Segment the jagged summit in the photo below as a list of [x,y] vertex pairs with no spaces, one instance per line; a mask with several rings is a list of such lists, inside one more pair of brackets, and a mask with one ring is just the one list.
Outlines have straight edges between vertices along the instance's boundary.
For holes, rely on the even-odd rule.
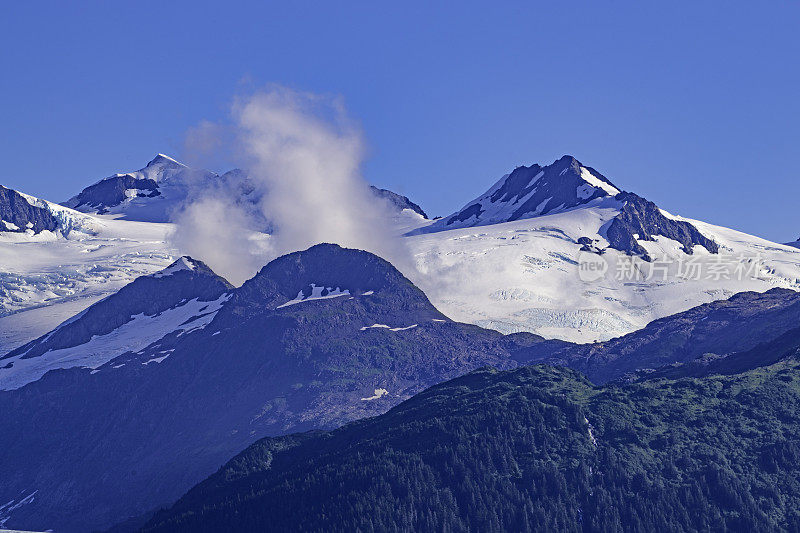
[[520,166],[502,178],[483,195],[470,202],[459,211],[438,221],[425,229],[426,232],[499,223],[561,212],[580,206],[595,203],[598,199],[616,196],[620,191],[610,180],[591,167],[585,166],[572,156],[566,155],[549,165],[543,166],[536,164],[529,166]]
[[690,223],[665,214],[657,205],[631,192],[624,192],[597,170],[583,164],[571,155],[566,155],[549,165],[519,166],[499,180],[486,193],[469,203],[458,212],[410,233],[414,234],[435,232],[468,227],[482,226],[563,213],[580,208],[605,208],[611,215],[593,235],[582,236],[576,243],[585,251],[602,253],[606,241],[608,247],[648,260],[652,260],[641,241],[654,241],[656,236],[662,236],[678,242],[685,254],[692,254],[694,246],[701,246],[711,253],[717,253],[719,248],[713,240],[706,237]]

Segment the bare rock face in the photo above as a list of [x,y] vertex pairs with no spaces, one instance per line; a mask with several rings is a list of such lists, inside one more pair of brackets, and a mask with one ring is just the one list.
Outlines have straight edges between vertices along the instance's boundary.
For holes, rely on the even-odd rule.
[[33,205],[23,196],[15,190],[0,186],[0,232],[24,232],[28,230],[38,233],[45,230],[54,231],[59,227],[58,222],[49,210]]
[[572,156],[566,155],[550,165],[542,166],[536,164],[529,166],[520,166],[497,182],[489,191],[469,203],[459,211],[436,222],[422,231],[429,232],[499,223],[517,220],[555,213],[590,204],[598,198],[612,197],[620,191],[604,176],[594,169],[583,165]]
[[702,246],[712,253],[718,253],[719,247],[714,241],[704,236],[690,223],[666,217],[660,210],[657,205],[633,193],[624,192],[614,197],[622,203],[621,213],[616,216],[606,230],[606,237],[612,248],[634,255],[639,255],[648,260],[650,259],[646,251],[636,240],[652,241],[655,235],[660,235],[679,242],[683,247],[683,251],[688,254],[693,254],[693,246],[698,245]]
[[405,209],[409,209],[415,212],[427,220],[428,216],[422,208],[417,204],[413,202],[407,197],[399,194],[387,189],[380,188],[370,185],[370,189],[373,194],[374,195],[387,201],[398,210],[401,211]]

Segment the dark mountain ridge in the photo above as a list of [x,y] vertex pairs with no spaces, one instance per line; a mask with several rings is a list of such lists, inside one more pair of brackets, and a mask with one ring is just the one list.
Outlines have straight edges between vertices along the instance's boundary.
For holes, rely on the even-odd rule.
[[[800,293],[792,290],[776,288],[763,293],[745,292],[734,295],[730,299],[711,302],[652,322],[642,329],[606,342],[567,346],[546,357],[527,357],[523,350],[517,355],[523,363],[544,363],[573,368],[585,374],[594,383],[603,383],[622,378],[631,373],[648,369],[653,370],[670,365],[690,362],[710,354],[721,356],[751,350],[763,343],[779,338],[795,329],[800,321]],[[768,359],[753,358],[749,368],[772,362]]]
[[26,358],[36,357],[49,351],[79,345],[89,341],[92,337],[106,335],[133,319],[135,315],[153,316],[177,306],[190,299],[207,302],[214,300],[234,288],[228,282],[216,274],[206,264],[184,255],[163,271],[153,275],[139,277],[116,293],[94,304],[53,331],[22,346],[0,357],[0,363],[3,359],[19,356]]
[[123,354],[95,369],[73,368],[54,370],[16,390],[0,392],[0,470],[8,473],[0,489],[0,500],[9,501],[26,491],[38,491],[33,501],[16,509],[7,525],[64,531],[83,531],[106,527],[173,500],[259,437],[319,428],[333,428],[355,419],[376,415],[428,386],[486,365],[507,369],[517,365],[511,355],[522,348],[549,343],[532,334],[504,336],[496,332],[450,321],[433,307],[423,293],[385,261],[369,253],[327,245],[320,245],[276,259],[231,295],[211,321],[198,328],[170,333],[140,351]]

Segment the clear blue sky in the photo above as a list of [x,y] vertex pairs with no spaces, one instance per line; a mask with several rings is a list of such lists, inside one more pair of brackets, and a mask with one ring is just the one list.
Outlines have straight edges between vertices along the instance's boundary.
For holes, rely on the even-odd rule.
[[64,200],[91,182],[116,172],[141,168],[157,151],[180,155],[185,130],[203,120],[222,120],[232,99],[242,88],[275,82],[306,91],[342,95],[351,115],[361,123],[370,147],[365,174],[370,182],[408,195],[432,214],[445,215],[485,190],[497,177],[523,163],[550,162],[567,152],[604,173],[622,188],[637,192],[673,212],[783,241],[800,236],[800,166],[796,162],[800,140],[800,1],[610,2],[440,3],[434,8],[421,3],[283,2],[5,2],[0,23],[0,170],[0,183],[52,200]]

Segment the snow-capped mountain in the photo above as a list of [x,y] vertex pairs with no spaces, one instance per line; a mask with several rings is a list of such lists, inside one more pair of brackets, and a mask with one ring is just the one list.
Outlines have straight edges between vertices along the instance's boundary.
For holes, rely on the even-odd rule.
[[800,291],[800,250],[732,230],[673,215],[633,193],[624,192],[607,177],[567,155],[549,166],[519,167],[457,213],[407,233],[407,241],[420,271],[409,275],[449,317],[505,332],[528,331],[548,337],[580,342],[606,340],[640,329],[650,321],[744,291],[763,292],[776,286]]
[[10,189],[3,189],[2,194],[8,200],[0,234],[0,355],[51,330],[66,319],[116,291],[139,276],[155,272],[169,265],[179,253],[168,245],[167,237],[172,225],[167,224],[114,220],[112,216],[90,215]]
[[494,224],[561,212],[580,206],[589,204],[596,205],[598,200],[615,196],[621,192],[604,176],[590,167],[583,166],[573,156],[565,155],[554,163],[543,167],[538,164],[517,167],[513,172],[504,176],[485,193],[469,203],[456,213],[443,218],[426,228],[428,232]]
[[238,191],[244,199],[254,192],[244,172],[236,169],[221,175],[205,170],[191,168],[164,154],[159,154],[143,168],[134,172],[116,174],[83,189],[80,193],[63,204],[66,206],[86,213],[121,215],[123,219],[153,222],[169,222],[176,210],[183,206],[192,191],[224,186]]
[[[185,205],[193,193],[216,188],[224,188],[240,199],[244,204],[257,202],[260,196],[243,170],[235,169],[219,175],[206,170],[191,168],[164,154],[159,154],[142,169],[132,172],[115,174],[85,188],[77,195],[67,201],[62,205],[82,212],[101,215],[106,214],[117,215],[124,219],[151,222],[170,222],[178,210]],[[383,199],[399,211],[409,209],[427,219],[427,216],[421,208],[406,197],[385,189],[370,186],[371,191],[379,198]]]
[[17,191],[0,186],[0,232],[24,232],[28,230],[34,234],[44,231],[56,231],[59,226],[58,221],[48,209],[39,206],[31,202]]
[[[68,235],[72,231],[87,233],[92,233],[98,229],[98,225],[93,219],[78,212],[0,185],[0,235],[5,234],[6,240],[33,240],[29,237],[34,237],[40,240]],[[11,233],[17,233],[16,237],[7,234]]]
[[50,370],[78,367],[94,369],[124,353],[139,351],[171,332],[181,332],[204,327],[213,317],[227,298],[232,286],[202,263],[189,257],[181,257],[167,268],[154,274],[140,277],[114,294],[94,304],[63,323],[51,332],[0,357],[0,390],[16,389],[39,379]]
[[800,238],[798,238],[798,240],[791,242],[785,244],[788,246],[794,247],[796,248],[800,248]]
[[[550,165],[519,167],[457,213],[436,221],[426,220],[405,197],[380,194],[401,211],[392,215],[398,236],[402,234],[417,268],[406,273],[444,313],[455,319],[506,332],[527,331],[554,338],[583,342],[610,339],[643,327],[650,321],[744,291],[762,292],[774,287],[800,289],[800,250],[728,229],[673,215],[633,193],[627,192],[595,169],[567,156]],[[166,267],[184,252],[173,248],[167,236],[174,226],[168,222],[145,222],[134,219],[169,219],[169,212],[186,199],[180,194],[198,173],[165,156],[159,156],[139,173],[123,174],[121,179],[149,179],[159,184],[157,196],[116,195],[121,204],[91,208],[87,202],[78,207],[93,213],[84,213],[42,201],[56,215],[86,229],[61,237],[46,230],[39,233],[0,232],[0,354],[45,334],[74,314],[140,276]],[[588,262],[607,270],[599,279],[584,281],[580,268]],[[247,184],[243,171],[224,173],[232,183]],[[703,274],[698,277],[683,263],[700,262]],[[243,205],[254,195],[243,185]],[[208,172],[205,178],[216,184],[222,177]],[[666,261],[669,275],[660,274]],[[108,214],[95,214],[106,207]]]
[[[168,236],[175,229],[170,219],[196,192],[223,187],[241,199],[232,209],[246,209],[254,213],[259,196],[243,171],[237,169],[218,175],[212,172],[190,168],[168,156],[159,154],[139,171],[114,175],[86,188],[63,206],[10,189],[0,188],[0,303],[0,355],[43,335],[65,320],[141,276],[163,269],[183,253],[172,246]],[[373,188],[373,192],[398,213],[392,215],[400,233],[426,223],[422,210],[407,198],[386,190]]]
[[[692,254],[694,245],[700,245],[713,254],[719,252],[716,243],[704,236],[690,223],[667,216],[653,203],[632,193],[622,192],[607,178],[591,167],[585,166],[572,156],[566,155],[550,165],[521,166],[503,177],[485,193],[468,204],[459,211],[415,232],[426,233],[468,227],[483,226],[560,213],[583,207],[612,207],[621,211],[600,232],[611,248],[650,259],[646,251],[637,241],[643,240],[653,241],[656,234],[679,242],[687,254]],[[591,252],[593,240],[587,237],[580,243]]]
[[[275,259],[239,288],[233,289],[197,262],[183,257],[161,273],[142,278],[11,357],[15,366],[21,353],[41,360],[64,346],[85,346],[97,339],[111,340],[133,326],[143,335],[151,329],[164,335],[141,349],[137,345],[105,362],[65,360],[24,385],[0,392],[0,470],[6,474],[0,488],[0,501],[22,502],[9,517],[8,526],[85,532],[136,517],[170,502],[257,438],[316,428],[332,428],[352,420],[380,414],[428,386],[483,366],[506,368],[556,358],[569,365],[591,367],[600,377],[602,362],[608,362],[611,374],[642,370],[659,361],[688,361],[716,347],[719,356],[791,334],[800,314],[800,298],[792,291],[773,291],[767,295],[749,294],[693,310],[606,345],[576,346],[527,334],[508,335],[449,320],[432,305],[423,292],[386,261],[366,252],[323,244]],[[189,307],[203,293],[204,307]],[[641,360],[625,356],[633,352],[645,354]],[[173,310],[183,313],[178,320],[168,317]],[[108,315],[109,326],[97,319]]]

